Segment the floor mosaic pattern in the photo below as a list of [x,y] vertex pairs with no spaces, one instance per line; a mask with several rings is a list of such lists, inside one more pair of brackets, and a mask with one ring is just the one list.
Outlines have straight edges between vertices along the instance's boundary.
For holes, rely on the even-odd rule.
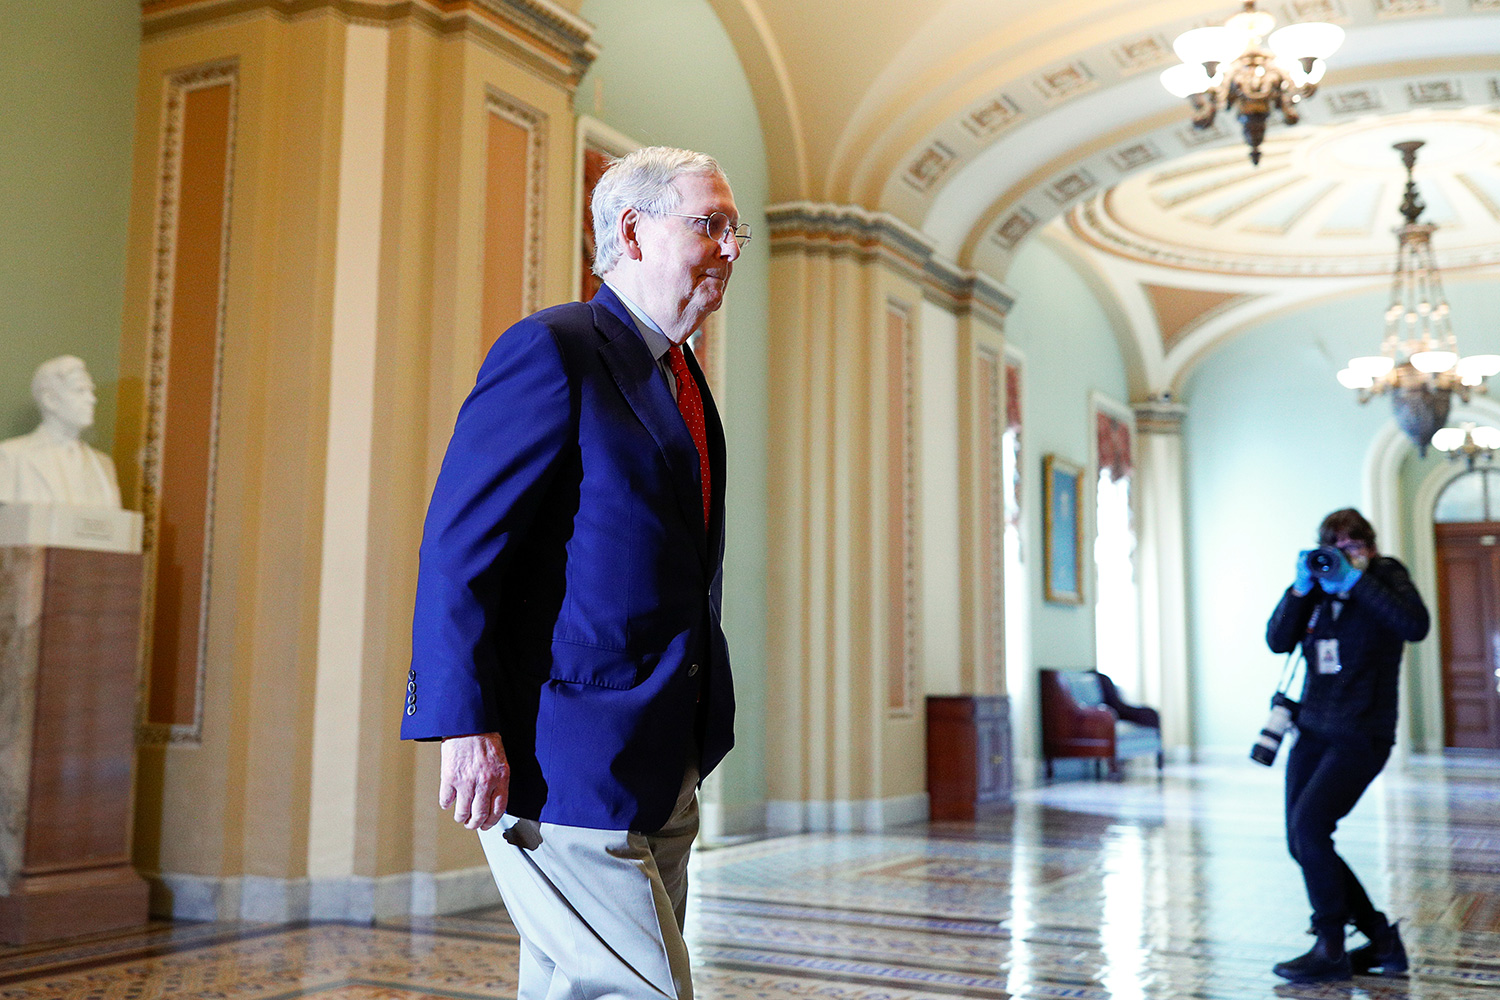
[[[1357,977],[1351,985],[1289,986],[1269,972],[1273,962],[1305,951],[1307,908],[1299,877],[1282,844],[1279,772],[1242,765],[1171,767],[1160,781],[1145,771],[1120,782],[1071,782],[1021,792],[1013,809],[975,823],[926,823],[877,834],[805,834],[697,852],[688,930],[699,1000],[950,1000],[955,997],[1043,1000],[1238,1000],[1245,997],[1500,1000],[1500,760],[1420,759],[1392,766],[1341,828],[1338,844],[1383,907],[1400,919],[1413,968],[1407,977]],[[360,927],[335,924],[288,926],[158,923],[143,931],[31,948],[0,948],[0,1000],[291,1000],[473,1000],[514,996],[517,940],[502,909]]]

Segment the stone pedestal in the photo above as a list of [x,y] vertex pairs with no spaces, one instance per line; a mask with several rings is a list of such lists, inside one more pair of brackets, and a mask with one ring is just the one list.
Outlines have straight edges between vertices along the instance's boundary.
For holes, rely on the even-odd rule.
[[[0,943],[22,944],[146,924],[148,887],[131,865],[130,846],[142,560],[139,553],[14,544],[0,532]],[[90,512],[104,535],[139,515],[121,511]],[[50,521],[58,507],[40,515]]]

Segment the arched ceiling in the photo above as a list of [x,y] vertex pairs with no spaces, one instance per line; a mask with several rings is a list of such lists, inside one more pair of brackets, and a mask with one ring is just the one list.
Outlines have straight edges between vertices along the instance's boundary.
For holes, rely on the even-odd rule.
[[1433,245],[1442,269],[1500,263],[1500,107],[1468,107],[1412,111],[1287,130],[1267,146],[1259,168],[1250,164],[1239,148],[1221,148],[1193,153],[1156,168],[1147,168],[1072,208],[1066,216],[1069,229],[1088,244],[1118,256],[1172,270],[1273,277],[1389,276],[1407,175],[1393,143],[1421,139],[1414,179],[1426,210],[1420,220],[1440,226]]
[[1402,137],[1429,141],[1417,167],[1419,184],[1431,177],[1431,214],[1445,227],[1436,242],[1447,263],[1489,266],[1500,258],[1500,113],[1500,0],[1268,0],[1260,5],[1281,23],[1322,19],[1344,25],[1348,36],[1317,95],[1302,104],[1303,124],[1269,129],[1262,167],[1250,168],[1236,122],[1223,114],[1209,131],[1193,130],[1186,105],[1160,87],[1159,70],[1176,63],[1170,40],[1189,27],[1221,23],[1241,7],[1235,0],[1077,0],[1043,5],[1027,0],[710,0],[732,37],[754,88],[768,149],[772,200],[827,202],[886,212],[927,235],[942,255],[1003,281],[1016,249],[1045,228],[1056,243],[1072,242],[1075,265],[1095,268],[1094,286],[1113,289],[1147,365],[1131,382],[1157,390],[1179,383],[1186,366],[1221,337],[1268,313],[1377,281],[1392,253],[1401,168],[1388,144]]

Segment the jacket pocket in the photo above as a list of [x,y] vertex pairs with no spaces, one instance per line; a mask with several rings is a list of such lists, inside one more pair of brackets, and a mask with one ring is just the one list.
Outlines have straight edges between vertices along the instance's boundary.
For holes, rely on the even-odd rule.
[[554,638],[549,676],[551,680],[624,690],[635,687],[650,673],[659,657],[655,655],[643,656],[627,651]]

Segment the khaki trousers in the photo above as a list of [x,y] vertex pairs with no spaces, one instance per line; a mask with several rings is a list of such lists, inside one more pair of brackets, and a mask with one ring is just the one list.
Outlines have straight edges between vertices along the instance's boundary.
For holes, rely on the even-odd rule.
[[698,830],[697,769],[689,766],[675,809],[664,828],[651,834],[572,827],[504,816],[500,824],[478,834],[508,913],[521,936],[518,1000],[693,1000],[688,953],[682,934],[688,885],[687,866],[690,848]]

